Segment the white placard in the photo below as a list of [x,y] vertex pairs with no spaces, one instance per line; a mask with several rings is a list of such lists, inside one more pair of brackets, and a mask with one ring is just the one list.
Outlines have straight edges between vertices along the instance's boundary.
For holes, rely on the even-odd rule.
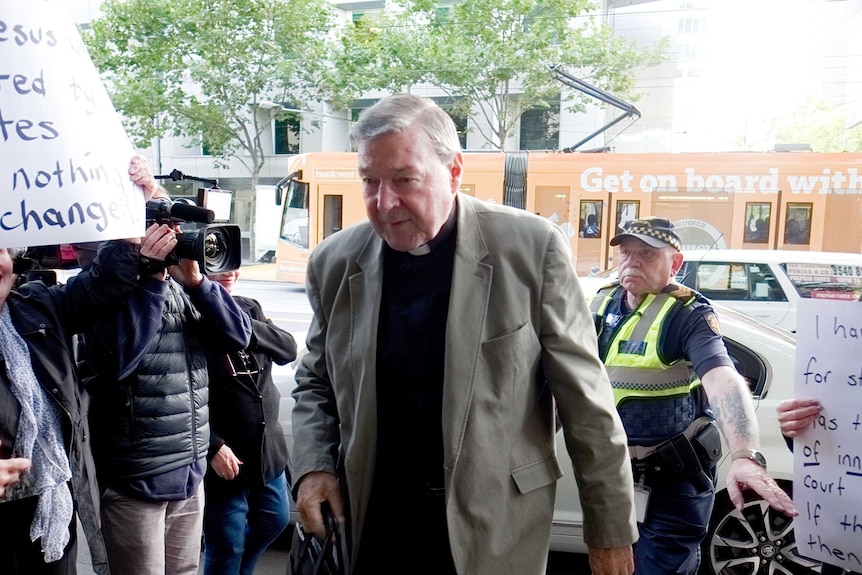
[[143,235],[145,215],[143,193],[128,180],[128,166],[134,151],[76,28],[64,4],[50,0],[0,0],[0,247],[18,247],[101,240]]
[[858,572],[862,570],[862,303],[807,299],[801,299],[798,307],[795,394],[799,398],[815,398],[825,406],[820,418],[794,441],[794,501],[800,513],[795,522],[796,541],[799,554]]

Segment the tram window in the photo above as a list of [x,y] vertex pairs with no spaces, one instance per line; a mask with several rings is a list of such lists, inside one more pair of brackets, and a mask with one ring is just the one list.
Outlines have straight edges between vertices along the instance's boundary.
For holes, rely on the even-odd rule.
[[324,195],[324,209],[323,236],[325,238],[342,229],[343,223],[343,196],[339,195]]
[[748,202],[745,206],[745,221],[744,242],[749,243],[767,243],[768,241],[770,220],[771,216],[771,204],[767,202]]
[[602,216],[602,202],[593,200],[582,200],[580,203],[580,236],[586,238],[597,238],[601,237]]
[[639,215],[639,201],[617,201],[616,218],[616,230],[614,235],[617,235],[623,232],[629,223],[633,220],[638,219]]
[[809,203],[788,203],[787,208],[787,218],[785,224],[785,229],[784,242],[788,244],[806,245],[810,243],[811,221],[813,208],[813,204]]

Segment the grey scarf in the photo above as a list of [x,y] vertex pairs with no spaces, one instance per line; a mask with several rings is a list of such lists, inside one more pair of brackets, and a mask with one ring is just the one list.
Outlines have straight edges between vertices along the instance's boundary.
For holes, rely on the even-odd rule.
[[6,369],[11,385],[11,391],[20,404],[20,414],[13,456],[28,458],[33,462],[24,479],[7,490],[7,499],[38,495],[38,505],[29,531],[32,542],[41,537],[41,545],[45,561],[52,562],[60,559],[69,540],[69,526],[73,516],[73,505],[71,493],[67,484],[71,477],[70,463],[64,448],[61,424],[62,418],[60,410],[47,395],[34,374],[27,345],[16,330],[12,322],[8,304],[4,302],[0,311],[0,349],[6,361]]

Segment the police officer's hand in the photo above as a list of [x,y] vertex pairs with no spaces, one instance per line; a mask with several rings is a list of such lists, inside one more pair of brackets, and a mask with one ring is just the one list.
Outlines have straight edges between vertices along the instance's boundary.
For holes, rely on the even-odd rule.
[[321,505],[324,501],[328,502],[338,521],[343,524],[346,520],[343,511],[343,503],[340,490],[336,476],[330,473],[321,471],[307,473],[300,480],[297,493],[296,503],[304,530],[314,534],[321,538],[326,538],[326,529],[321,510]]
[[588,546],[590,571],[594,575],[631,575],[634,571],[634,564],[632,547],[628,546],[605,548]]
[[773,508],[790,517],[798,516],[798,511],[793,503],[792,499],[783,491],[765,469],[750,459],[740,458],[731,462],[727,478],[727,490],[729,498],[738,511],[742,511],[745,503],[743,490],[753,490]]

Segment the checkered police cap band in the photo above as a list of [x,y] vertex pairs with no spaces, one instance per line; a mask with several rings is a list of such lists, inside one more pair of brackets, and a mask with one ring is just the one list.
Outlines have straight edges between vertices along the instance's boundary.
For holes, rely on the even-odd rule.
[[623,238],[627,236],[635,237],[655,247],[661,247],[666,244],[674,247],[677,251],[681,251],[682,245],[681,239],[678,234],[674,231],[674,224],[665,218],[650,217],[633,220],[629,223],[623,233],[619,234],[612,239],[610,243],[613,246],[618,245]]

